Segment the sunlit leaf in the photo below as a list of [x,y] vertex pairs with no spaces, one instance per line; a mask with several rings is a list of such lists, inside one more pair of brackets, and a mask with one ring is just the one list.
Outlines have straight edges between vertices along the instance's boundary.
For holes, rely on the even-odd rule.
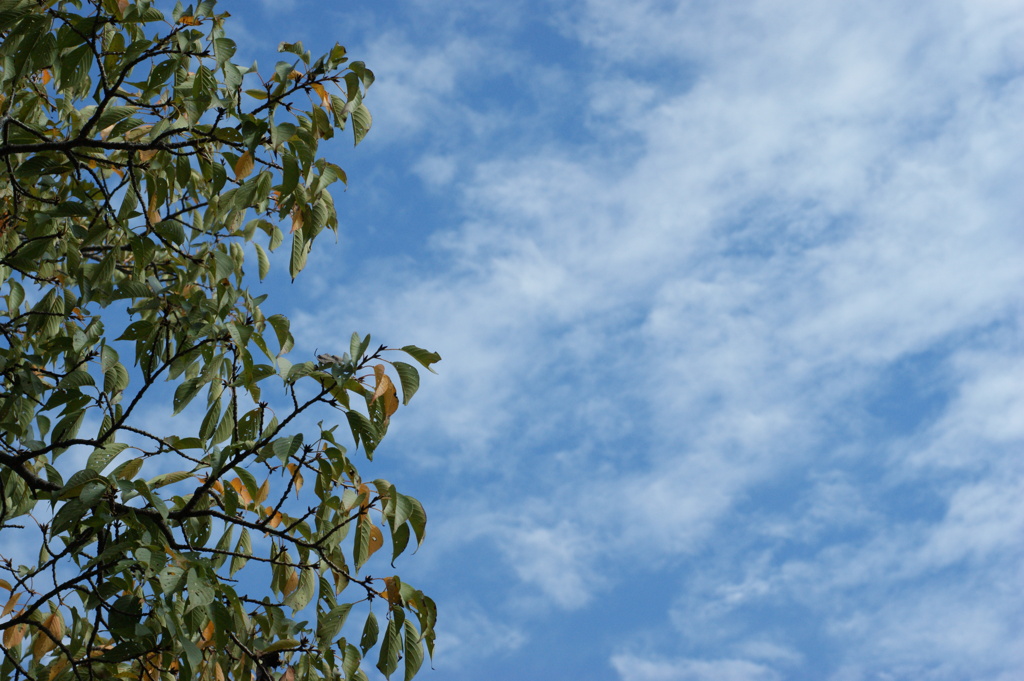
[[234,169],[236,180],[243,180],[250,174],[254,168],[254,160],[252,155],[249,151],[245,151],[238,159],[234,165]]

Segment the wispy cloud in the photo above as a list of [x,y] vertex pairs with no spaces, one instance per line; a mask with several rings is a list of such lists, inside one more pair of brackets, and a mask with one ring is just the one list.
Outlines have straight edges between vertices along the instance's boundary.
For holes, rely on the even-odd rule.
[[[728,654],[687,658],[618,656],[614,666],[623,679],[776,678],[786,674],[749,651],[760,640],[756,607],[805,609],[832,645],[853,631],[848,654],[885,653],[879,667],[823,665],[845,679],[886,666],[923,671],[929,659],[944,658],[936,678],[951,678],[1014,637],[1004,590],[985,587],[1018,560],[1020,467],[1012,463],[1023,436],[1018,294],[1024,284],[1021,182],[1024,15],[1006,3],[939,3],[925,12],[910,3],[604,3],[576,4],[558,16],[560,30],[590,49],[592,70],[577,106],[584,127],[579,137],[533,148],[479,136],[463,148],[425,151],[418,166],[426,184],[445,183],[459,194],[461,220],[433,233],[430,269],[403,271],[392,288],[337,283],[339,294],[369,303],[336,322],[340,330],[357,317],[390,337],[415,338],[446,356],[442,374],[425,389],[427,398],[396,433],[412,461],[443,475],[487,513],[465,520],[463,503],[439,512],[475,542],[490,536],[507,570],[559,608],[586,608],[598,594],[625,587],[636,568],[673,576],[681,606],[706,617],[705,644],[727,647]],[[994,638],[942,651],[946,625],[930,627],[928,654],[911,655],[918,639],[897,632],[925,621],[954,621],[961,615]],[[457,118],[474,109],[451,80],[437,84]],[[413,110],[436,111],[438,98],[397,88]],[[942,587],[967,573],[980,576],[945,599]],[[993,656],[990,679],[1019,662],[1002,654]],[[905,617],[879,595],[899,588]],[[509,120],[497,114],[480,129],[509,130]],[[914,370],[925,377],[917,393],[902,378]],[[550,113],[539,110],[523,127],[544,125]],[[415,51],[395,50],[403,72]],[[412,118],[395,129],[430,131]],[[804,652],[797,639],[771,644]],[[462,556],[455,535],[445,549]],[[693,570],[674,572],[684,557]]]

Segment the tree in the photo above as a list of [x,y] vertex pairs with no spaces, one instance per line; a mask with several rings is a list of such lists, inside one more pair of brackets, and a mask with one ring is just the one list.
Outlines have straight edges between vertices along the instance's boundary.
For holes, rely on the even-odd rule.
[[[267,76],[231,62],[236,49],[212,0],[163,15],[152,0],[0,0],[0,452],[0,676],[4,679],[280,679],[367,678],[359,666],[374,648],[377,668],[389,676],[401,666],[409,680],[433,650],[436,609],[431,599],[396,576],[371,578],[366,564],[390,536],[390,562],[424,538],[426,516],[420,503],[385,480],[363,481],[331,418],[346,424],[356,447],[371,458],[397,408],[417,391],[419,371],[396,357],[407,356],[428,368],[441,357],[412,345],[394,351],[355,333],[346,352],[293,363],[285,357],[294,344],[286,316],[266,313],[250,264],[263,282],[276,248],[290,239],[289,273],[294,281],[320,232],[339,227],[330,185],[347,180],[341,167],[317,155],[319,143],[349,126],[358,145],[372,123],[362,98],[374,75],[339,45],[315,61],[300,43],[281,43],[278,51],[290,55]],[[180,417],[150,427],[139,417],[161,403]],[[352,612],[366,616],[357,644],[341,635]]]

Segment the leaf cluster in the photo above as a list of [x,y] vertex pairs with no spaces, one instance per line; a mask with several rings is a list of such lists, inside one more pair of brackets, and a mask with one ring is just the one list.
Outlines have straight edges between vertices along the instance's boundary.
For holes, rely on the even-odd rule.
[[[433,649],[436,609],[430,598],[395,576],[373,578],[364,569],[389,536],[391,561],[424,539],[426,515],[420,503],[383,479],[363,481],[334,423],[307,426],[318,409],[340,416],[356,446],[371,458],[399,405],[407,403],[420,385],[416,366],[393,358],[399,352],[428,369],[441,357],[414,346],[371,349],[371,337],[354,334],[347,352],[295,363],[285,357],[295,344],[287,317],[263,312],[267,295],[252,291],[245,267],[254,257],[260,281],[270,272],[270,252],[290,241],[289,275],[302,271],[316,236],[339,225],[331,187],[347,180],[341,167],[317,155],[319,143],[348,128],[358,145],[373,122],[363,100],[374,74],[338,45],[316,60],[300,43],[281,43],[283,59],[267,74],[232,62],[236,49],[212,0],[162,13],[153,0],[0,0],[0,604],[0,677],[7,679],[262,679],[361,679],[363,658],[376,649],[376,667],[390,677],[401,665],[410,680]],[[358,642],[343,635],[351,612],[367,612]],[[153,426],[143,416],[167,401],[176,418]],[[387,620],[382,634],[373,603]]]

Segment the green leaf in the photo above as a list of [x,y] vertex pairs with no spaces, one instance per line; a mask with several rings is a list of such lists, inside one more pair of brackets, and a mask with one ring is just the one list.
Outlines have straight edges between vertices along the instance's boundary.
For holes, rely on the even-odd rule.
[[208,605],[213,602],[215,595],[215,591],[208,576],[201,574],[198,570],[190,569],[187,574],[188,602],[188,606],[186,611],[199,607]]
[[412,397],[418,390],[420,383],[420,378],[418,370],[410,364],[396,360],[393,364],[399,377],[402,389],[403,399],[403,404],[409,404]]
[[176,565],[167,565],[157,576],[158,581],[164,594],[173,594],[179,591],[185,580],[185,573],[184,569]]
[[173,400],[174,414],[177,414],[185,408],[198,393],[205,381],[200,377],[184,380],[175,391]]
[[94,127],[95,131],[102,131],[114,125],[118,122],[135,114],[138,108],[132,106],[107,106],[99,117]]
[[268,256],[264,249],[258,244],[253,244],[257,253],[259,277],[261,281],[266,277],[270,269],[270,261]]
[[413,507],[409,517],[409,522],[417,538],[417,546],[422,545],[425,535],[425,531],[427,520],[426,513],[421,503],[417,500],[410,497],[405,497],[411,501]]
[[305,266],[312,246],[312,242],[307,240],[304,235],[304,230],[298,229],[292,235],[292,244],[291,257],[289,263],[289,273],[293,281]]
[[366,352],[369,346],[371,338],[369,334],[361,339],[358,333],[354,332],[350,339],[350,351],[353,361],[359,362]]
[[311,601],[315,591],[317,579],[316,574],[313,570],[303,568],[300,572],[298,587],[285,599],[285,603],[296,612],[303,609]]
[[[293,279],[308,265],[317,236],[340,222],[330,189],[348,177],[324,155],[335,130],[349,124],[358,145],[373,125],[364,97],[374,75],[338,45],[317,59],[299,42],[283,46],[297,57],[264,71],[231,63],[237,52],[224,11],[211,0],[182,3],[165,15],[149,0],[0,0],[0,126],[15,189],[0,216],[0,369],[0,431],[10,462],[0,464],[3,520],[14,527],[34,518],[45,527],[36,545],[20,547],[8,580],[24,587],[8,608],[33,627],[8,632],[27,639],[0,660],[0,677],[27,676],[63,681],[86,669],[89,678],[286,676],[305,681],[343,675],[347,681],[368,681],[359,649],[340,637],[354,604],[338,604],[339,595],[390,535],[396,556],[424,532],[422,508],[382,479],[371,492],[339,440],[351,436],[371,457],[396,407],[390,382],[373,384],[369,334],[355,335],[343,360],[344,338],[331,337],[326,327],[303,331],[303,357],[284,359],[295,343],[286,316],[269,314],[266,292],[274,251],[291,235],[288,271]],[[403,658],[408,676],[422,665],[422,648],[432,651],[432,609],[395,576],[388,581],[387,632],[370,615],[360,644],[382,649],[372,660],[390,678]],[[418,391],[420,376],[411,363],[395,363],[405,403]],[[278,652],[283,664],[256,669],[257,658]],[[362,413],[349,409],[353,393],[368,400]],[[416,612],[420,628],[406,626],[407,606]],[[317,361],[308,351],[320,345],[331,361]],[[69,625],[55,634],[55,612]],[[154,417],[165,399],[173,413]],[[101,568],[96,579],[69,579]],[[53,585],[33,583],[52,572]]]
[[275,456],[284,463],[288,463],[293,455],[297,453],[303,442],[303,437],[301,433],[296,435],[279,438],[273,442],[272,448]]
[[376,616],[371,610],[368,615],[365,623],[360,641],[360,646],[363,656],[376,644],[379,634],[379,627]]
[[397,668],[402,649],[402,624],[399,620],[401,609],[392,610],[392,616],[388,623],[380,648],[378,661],[376,666],[388,679]]
[[368,418],[358,411],[352,410],[347,410],[346,415],[356,445],[362,444],[364,450],[368,457],[372,459],[372,454],[378,443],[379,435],[376,427]]
[[249,494],[250,498],[255,500],[258,496],[259,488],[260,486],[255,477],[247,470],[241,467],[234,467],[233,472],[239,477]]
[[274,642],[269,645],[261,651],[264,655],[271,653],[298,648],[300,646],[300,642],[293,638],[285,638]]
[[96,448],[90,455],[87,461],[86,468],[101,472],[116,456],[129,447],[126,443],[110,443],[102,447]]
[[422,646],[420,640],[420,635],[412,621],[407,619],[404,624],[405,634],[404,656],[405,660],[404,681],[411,681],[422,665],[424,658]]
[[232,557],[230,569],[230,575],[232,576],[246,564],[247,558],[242,556],[252,556],[252,547],[251,538],[248,529],[243,529],[238,542],[234,550],[236,554],[241,554]]
[[143,464],[143,458],[137,457],[118,465],[109,477],[122,480],[130,480],[136,476],[141,469]]
[[428,351],[413,345],[407,345],[401,348],[401,349],[422,365],[433,373],[437,373],[431,368],[431,364],[441,361],[441,357],[438,353]]
[[104,373],[104,384],[103,388],[105,393],[112,394],[123,391],[129,385],[129,375],[128,370],[119,362],[114,364],[111,368]]
[[146,481],[150,489],[154,489],[180,482],[193,476],[193,473],[189,471],[177,471],[179,472],[167,473],[158,475]]
[[364,139],[372,124],[372,117],[369,111],[364,105],[360,104],[356,109],[352,111],[353,132],[355,145],[357,145]]
[[414,500],[410,497],[403,495],[392,485],[388,491],[388,509],[393,527],[397,527],[405,524],[411,516],[415,508]]
[[317,618],[317,639],[321,646],[326,647],[334,643],[335,639],[340,632],[353,606],[350,602],[333,607],[330,612],[322,615]]
[[96,384],[93,378],[85,369],[78,369],[67,374],[58,384],[58,388],[65,390],[71,390],[86,386],[91,386]]
[[58,498],[65,499],[73,498],[78,496],[87,483],[92,482],[99,482],[106,483],[106,479],[95,470],[87,468],[87,469],[75,472],[67,482],[57,494]]
[[392,543],[392,556],[391,563],[393,567],[395,560],[406,550],[411,534],[408,524],[403,524],[391,531]]
[[293,339],[290,330],[290,323],[288,319],[282,315],[276,314],[266,319],[273,329],[277,337],[281,354],[287,353],[293,346]]

